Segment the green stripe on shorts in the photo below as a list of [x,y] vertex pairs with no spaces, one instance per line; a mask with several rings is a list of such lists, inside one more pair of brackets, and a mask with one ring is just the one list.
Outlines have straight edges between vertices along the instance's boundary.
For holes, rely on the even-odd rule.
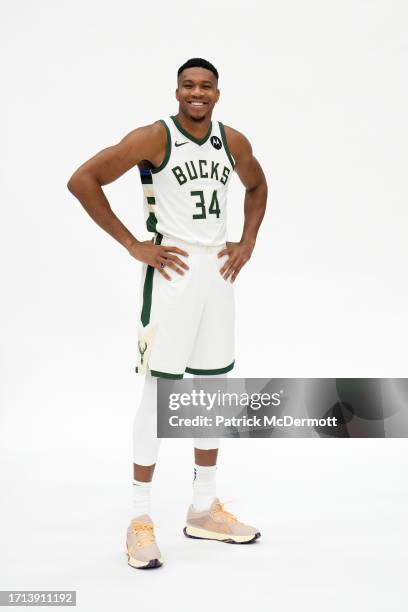
[[[143,291],[143,302],[141,314],[141,321],[144,327],[145,327],[149,324],[151,311],[153,283],[154,267],[149,265],[147,267],[144,284]],[[163,236],[159,233],[156,234],[155,244],[160,245],[162,241]]]
[[185,371],[192,374],[199,375],[213,375],[222,374],[228,372],[233,369],[235,361],[232,362],[232,363],[225,367],[216,369],[197,369],[186,367]]
[[151,375],[157,377],[165,378],[170,379],[181,379],[183,378],[183,374],[175,374],[157,371],[155,370],[150,370]]

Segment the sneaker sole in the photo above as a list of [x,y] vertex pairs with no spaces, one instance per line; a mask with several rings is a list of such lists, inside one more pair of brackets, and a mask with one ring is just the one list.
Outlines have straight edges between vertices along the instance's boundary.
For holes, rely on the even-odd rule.
[[138,569],[154,569],[162,566],[163,563],[161,558],[149,560],[148,562],[138,560],[132,557],[131,558],[127,552],[126,554],[128,561],[128,565],[133,568]]
[[261,537],[260,531],[255,534],[247,536],[243,535],[237,535],[225,534],[213,532],[198,528],[187,525],[183,530],[184,535],[189,538],[198,539],[215,540],[220,541],[225,543],[238,544],[248,544],[254,542]]

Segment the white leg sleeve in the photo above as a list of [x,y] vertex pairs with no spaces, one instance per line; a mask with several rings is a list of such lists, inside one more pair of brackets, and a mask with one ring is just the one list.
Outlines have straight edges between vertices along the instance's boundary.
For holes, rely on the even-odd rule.
[[[219,438],[194,438],[194,447],[201,450],[205,450],[218,449],[220,444]],[[194,376],[194,378],[223,378],[228,376],[228,372],[224,374],[216,375],[206,375]]]
[[[157,378],[146,373],[145,378],[143,391],[140,405],[134,420],[133,431],[133,463],[140,465],[152,465],[156,463],[161,442],[161,438],[157,438]],[[207,450],[219,448],[219,438],[196,438],[194,441],[194,447],[203,450]],[[211,378],[220,377],[225,377],[226,374],[210,376]],[[199,376],[200,379],[206,376]]]
[[133,433],[133,462],[136,464],[146,466],[155,464],[157,460],[161,439],[157,437],[157,379],[149,374],[146,374],[145,379],[141,402],[134,420]]

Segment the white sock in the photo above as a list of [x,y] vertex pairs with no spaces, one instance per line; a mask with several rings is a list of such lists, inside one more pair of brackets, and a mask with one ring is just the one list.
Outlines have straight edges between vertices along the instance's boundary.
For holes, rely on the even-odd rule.
[[201,466],[196,464],[194,467],[193,496],[193,505],[195,510],[198,511],[209,509],[216,496],[216,466]]
[[145,482],[139,481],[134,479],[132,487],[133,491],[133,517],[135,518],[141,515],[146,514],[150,515],[150,504],[151,482]]

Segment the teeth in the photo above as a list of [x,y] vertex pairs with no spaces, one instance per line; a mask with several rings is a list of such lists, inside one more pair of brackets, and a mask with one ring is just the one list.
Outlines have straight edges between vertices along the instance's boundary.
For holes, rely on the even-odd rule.
[[198,106],[203,106],[204,104],[205,103],[195,102],[190,102],[191,105]]

